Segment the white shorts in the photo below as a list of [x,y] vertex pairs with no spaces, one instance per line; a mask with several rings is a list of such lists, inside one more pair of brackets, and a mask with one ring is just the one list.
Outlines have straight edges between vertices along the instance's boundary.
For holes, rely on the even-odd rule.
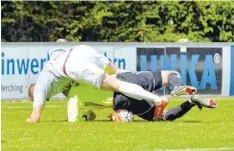
[[66,62],[65,67],[66,72],[67,76],[72,78],[74,79],[82,85],[83,84],[87,84],[95,86],[99,88],[100,88],[103,80],[104,80],[105,76],[105,69],[110,62],[102,53],[89,46],[84,45],[80,45],[73,48]]

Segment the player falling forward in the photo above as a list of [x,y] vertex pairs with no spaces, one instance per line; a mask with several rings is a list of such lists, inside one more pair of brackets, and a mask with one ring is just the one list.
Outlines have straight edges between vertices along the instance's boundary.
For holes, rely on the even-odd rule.
[[[106,58],[103,54],[91,47],[84,45],[80,45],[75,47],[70,50],[56,49],[50,52],[50,58],[51,58],[40,73],[35,86],[33,97],[34,102],[33,105],[33,110],[30,117],[25,121],[30,122],[38,122],[43,109],[45,100],[49,99],[53,96],[61,92],[73,81],[77,82],[81,85],[87,85],[116,92],[119,92],[127,96],[136,100],[145,100],[154,102],[158,111],[162,111],[165,106],[166,101],[164,97],[160,97],[154,94],[147,91],[140,86],[136,84],[123,81],[116,78],[116,74],[120,73],[120,70]],[[182,94],[192,93],[192,91],[196,91],[196,89],[192,87],[182,86],[180,85],[176,86],[176,79],[178,75],[176,72],[172,74],[169,70],[161,73],[164,74],[163,79],[168,77],[175,82],[175,86],[172,94],[175,96],[184,95]]]
[[[124,109],[130,111],[134,114],[146,120],[152,121],[153,120],[167,120],[172,121],[183,116],[185,114],[193,107],[196,105],[201,109],[203,106],[209,108],[216,108],[216,104],[213,100],[209,99],[205,99],[197,95],[192,95],[187,101],[183,103],[179,106],[171,109],[169,111],[165,111],[165,109],[159,116],[157,110],[158,110],[155,106],[154,102],[144,100],[138,101],[137,101],[122,94],[117,92],[115,92],[113,97],[114,101],[114,105],[113,106],[114,112],[119,110],[120,109]],[[118,73],[117,78],[123,80],[121,81],[125,81],[137,84],[145,89],[150,92],[155,93],[155,91],[163,86],[167,86],[170,85],[174,87],[174,90],[172,91],[172,95],[175,95],[175,91],[176,87],[181,87],[180,77],[178,73],[174,73],[178,75],[173,77],[172,79],[169,75],[168,79],[164,79],[163,74],[164,71],[158,71],[153,73],[148,71],[146,72],[132,72]],[[113,118],[116,119],[121,119],[119,118]],[[122,122],[120,121],[115,121],[118,122]],[[114,114],[112,115],[116,115],[118,114]]]

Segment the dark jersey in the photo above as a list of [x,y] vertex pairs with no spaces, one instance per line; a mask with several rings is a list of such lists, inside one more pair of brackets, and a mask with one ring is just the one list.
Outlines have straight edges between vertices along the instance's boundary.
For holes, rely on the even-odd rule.
[[[120,93],[116,92],[114,94],[114,104],[113,109],[116,110],[121,109],[125,109],[132,112],[132,113],[137,115],[147,120],[152,120],[154,113],[154,103],[152,102],[147,101],[143,100],[136,100],[128,97]],[[162,82],[161,71],[153,72],[146,71],[144,72],[124,72],[117,75],[117,78],[123,81],[136,84],[140,86],[146,90],[150,92],[154,93],[156,89],[160,88],[162,86]]]

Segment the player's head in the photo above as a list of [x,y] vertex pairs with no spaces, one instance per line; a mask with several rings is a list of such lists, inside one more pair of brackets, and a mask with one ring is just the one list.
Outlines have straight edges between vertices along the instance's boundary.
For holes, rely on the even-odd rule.
[[28,96],[29,100],[33,101],[34,90],[35,84],[31,84],[28,89]]

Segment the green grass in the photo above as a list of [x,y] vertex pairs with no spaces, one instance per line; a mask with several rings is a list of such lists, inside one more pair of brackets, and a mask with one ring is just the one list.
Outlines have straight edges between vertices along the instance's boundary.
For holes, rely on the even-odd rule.
[[[113,123],[107,120],[106,116],[112,112],[111,108],[102,109],[95,107],[90,107],[81,109],[81,113],[91,108],[97,115],[97,119],[92,122],[88,122],[80,121],[72,124],[64,122],[66,115],[67,101],[48,101],[42,116],[41,122],[36,124],[26,123],[25,120],[30,114],[32,105],[29,101],[19,102],[2,102],[2,151],[60,151],[112,151],[117,150],[126,151],[139,150],[150,151],[160,149],[175,149],[198,148],[215,148],[213,149],[227,148],[223,150],[234,150],[234,98],[227,99],[217,99],[218,109],[209,109],[205,108],[201,111],[195,107],[187,114],[183,117],[173,122],[146,122],[137,118],[136,122],[128,123]],[[170,108],[180,104],[184,99],[171,100],[167,108]]]

